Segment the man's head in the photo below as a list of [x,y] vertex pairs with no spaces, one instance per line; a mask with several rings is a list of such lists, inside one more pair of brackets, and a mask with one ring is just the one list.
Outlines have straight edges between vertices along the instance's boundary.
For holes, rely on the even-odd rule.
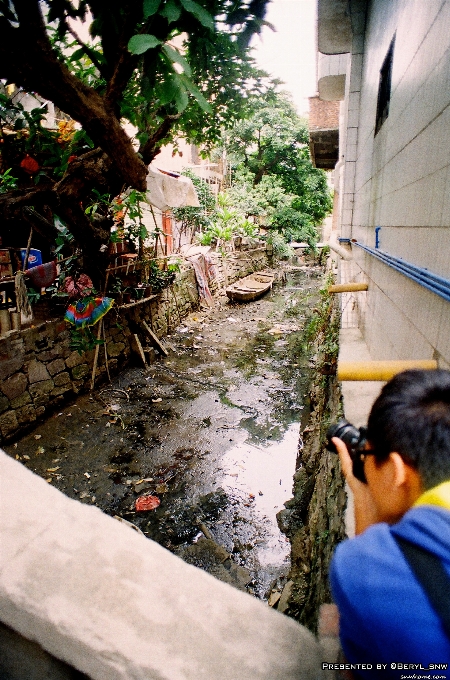
[[440,370],[410,370],[399,374],[386,384],[372,407],[368,422],[368,431],[367,436],[374,453],[374,464],[387,460],[392,452],[397,452],[406,464],[419,473],[423,489],[428,489],[450,479],[450,371]]

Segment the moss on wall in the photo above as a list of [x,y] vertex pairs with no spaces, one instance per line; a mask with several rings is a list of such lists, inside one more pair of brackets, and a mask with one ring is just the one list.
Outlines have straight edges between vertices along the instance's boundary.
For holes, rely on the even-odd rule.
[[331,601],[328,579],[329,564],[336,545],[345,537],[344,516],[346,497],[338,456],[325,450],[326,432],[330,423],[335,421],[342,415],[341,396],[336,374],[340,318],[337,302],[326,292],[331,278],[329,274],[325,279],[320,301],[305,330],[305,340],[314,358],[313,376],[309,392],[309,418],[300,438],[296,472],[294,476],[294,497],[285,503],[285,509],[278,513],[279,526],[291,540],[291,569],[289,574],[290,592],[285,613],[316,632],[318,615],[320,605]]

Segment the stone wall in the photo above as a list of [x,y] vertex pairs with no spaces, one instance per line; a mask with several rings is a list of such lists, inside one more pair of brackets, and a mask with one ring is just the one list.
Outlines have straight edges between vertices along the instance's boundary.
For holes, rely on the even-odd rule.
[[[70,327],[61,319],[44,322],[20,331],[10,331],[0,339],[0,442],[6,442],[19,436],[28,429],[39,419],[45,417],[65,401],[73,398],[80,392],[89,388],[94,364],[94,349],[81,354],[70,349]],[[160,294],[134,304],[112,309],[104,318],[105,346],[100,347],[96,372],[96,385],[107,379],[107,370],[112,376],[129,363],[133,350],[133,336],[136,332],[142,344],[148,344],[142,323],[143,319],[160,338],[179,324],[180,320],[200,304],[194,272],[190,264],[178,274],[173,285]],[[212,292],[218,292],[232,282],[252,271],[264,268],[268,264],[264,246],[252,250],[229,253],[223,258],[218,253],[213,253],[218,272],[217,280],[212,287]]]
[[277,516],[280,527],[288,536],[291,542],[291,568],[283,602],[287,602],[285,612],[316,633],[320,606],[332,602],[328,579],[329,564],[336,545],[345,537],[345,522],[346,494],[338,456],[325,450],[326,432],[330,423],[335,422],[342,416],[341,395],[336,373],[340,315],[337,302],[324,293],[322,300],[309,324],[314,333],[314,370],[312,383],[308,395],[310,412],[307,424],[300,439],[296,473],[294,475],[294,497],[285,503],[285,508]]

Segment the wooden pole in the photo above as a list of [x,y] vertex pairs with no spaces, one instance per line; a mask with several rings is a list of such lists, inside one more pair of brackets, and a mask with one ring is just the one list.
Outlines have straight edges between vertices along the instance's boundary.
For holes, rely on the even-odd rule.
[[23,264],[22,271],[25,271],[27,268],[29,255],[31,246],[31,242],[33,233],[33,227],[31,227],[27,245],[26,250],[25,256]]
[[[92,392],[94,388],[95,376],[98,360],[100,344],[97,342],[95,349],[94,360],[91,379],[90,391]],[[97,340],[99,342],[102,330],[103,320],[102,318],[99,322],[97,334]]]
[[150,328],[144,319],[141,322],[147,333],[160,352],[166,356],[168,356],[168,352],[167,350],[156,335]]
[[[97,342],[95,349],[93,368],[92,372],[91,379],[90,391],[92,392],[94,388],[95,379],[95,375],[98,361],[100,344]],[[97,334],[97,341],[100,341],[102,331],[103,321],[103,317],[99,322]],[[105,281],[103,295],[105,295],[107,289],[107,285],[109,276],[109,271],[106,272]],[[106,351],[106,337],[105,339],[105,353]],[[108,375],[109,377],[109,370]]]

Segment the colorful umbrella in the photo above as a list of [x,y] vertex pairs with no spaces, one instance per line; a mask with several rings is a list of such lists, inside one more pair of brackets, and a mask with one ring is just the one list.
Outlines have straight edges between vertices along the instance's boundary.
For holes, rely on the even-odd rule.
[[70,323],[75,325],[76,328],[83,328],[87,326],[91,326],[98,322],[112,307],[114,300],[106,297],[93,297],[89,296],[81,299],[76,302],[68,306],[65,316],[65,320]]

